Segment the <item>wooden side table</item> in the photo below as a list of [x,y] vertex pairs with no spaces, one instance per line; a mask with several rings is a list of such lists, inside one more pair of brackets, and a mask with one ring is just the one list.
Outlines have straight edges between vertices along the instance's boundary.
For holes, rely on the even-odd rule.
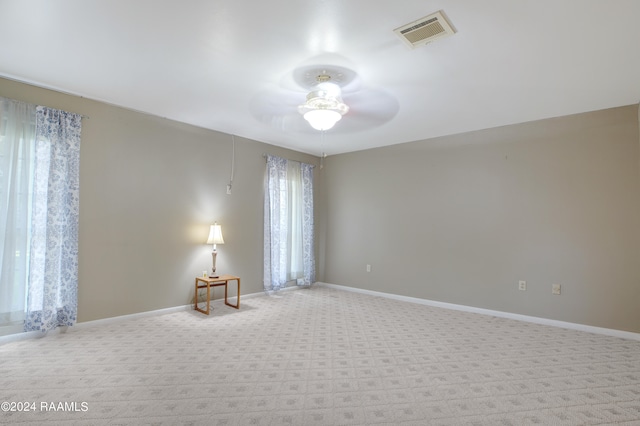
[[[225,274],[218,277],[196,277],[195,282],[195,310],[203,313],[209,315],[210,309],[210,291],[211,287],[221,286],[225,286],[225,298],[224,302],[225,304],[234,308],[239,309],[240,305],[240,277]],[[228,281],[237,281],[237,300],[235,305],[229,303],[227,299],[228,293]],[[203,310],[198,307],[198,289],[202,289],[206,287],[207,293],[206,310]]]

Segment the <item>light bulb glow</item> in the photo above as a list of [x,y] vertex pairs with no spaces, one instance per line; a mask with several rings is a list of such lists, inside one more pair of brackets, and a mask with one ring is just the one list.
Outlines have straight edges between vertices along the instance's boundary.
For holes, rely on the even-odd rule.
[[339,121],[343,116],[338,112],[333,110],[325,109],[314,109],[316,110],[311,110],[305,113],[303,117],[307,120],[312,127],[317,130],[328,130],[332,128],[338,120]]

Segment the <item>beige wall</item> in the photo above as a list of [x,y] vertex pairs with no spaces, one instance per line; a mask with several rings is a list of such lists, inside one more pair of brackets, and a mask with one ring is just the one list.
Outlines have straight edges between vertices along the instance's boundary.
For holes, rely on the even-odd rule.
[[[638,106],[618,108],[328,157],[324,168],[327,214],[325,281],[372,290],[640,333],[640,196]],[[552,283],[562,284],[561,296],[551,294]],[[527,291],[518,291],[518,280],[527,280]],[[373,265],[370,274],[365,271],[365,264]]]
[[[321,281],[398,294],[617,329],[640,332],[640,159],[637,105],[328,157],[324,169],[316,168],[316,220],[318,251],[318,277]],[[89,116],[83,123],[81,166],[79,321],[85,321],[188,304],[193,300],[193,276],[210,267],[210,247],[203,244],[211,221],[222,223],[226,244],[219,248],[218,270],[241,275],[244,295],[262,290],[262,217],[264,152],[318,165],[319,158],[236,137],[236,173],[232,195],[224,193],[230,172],[231,136],[0,78],[0,96],[59,108]],[[562,296],[551,296],[551,283],[562,284]],[[517,280],[527,280],[527,292],[517,291]],[[365,272],[365,264],[372,264],[372,273]]]
[[[242,276],[242,294],[262,292],[263,184],[265,161],[261,154],[267,153],[319,165],[319,158],[242,138],[236,138],[236,167],[232,195],[225,194],[231,170],[232,141],[230,135],[206,130],[108,105],[7,80],[0,78],[0,96],[71,111],[88,116],[83,122],[81,149],[79,259],[79,322],[184,305],[192,302],[194,277],[211,268],[211,246],[204,245],[210,224],[215,220],[222,225],[225,244],[219,247],[218,272]],[[223,294],[223,289],[216,289],[216,299]],[[316,185],[320,191],[320,180],[316,178]]]

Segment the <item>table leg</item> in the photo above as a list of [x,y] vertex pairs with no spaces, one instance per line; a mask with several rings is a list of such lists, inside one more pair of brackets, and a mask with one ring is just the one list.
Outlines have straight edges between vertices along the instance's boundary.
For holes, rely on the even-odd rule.
[[210,282],[207,281],[207,305],[206,314],[209,315],[210,309],[210,291],[211,285],[210,287]]
[[195,282],[195,286],[194,307],[195,310],[199,311],[198,302],[198,281],[196,278]]
[[225,287],[225,304],[234,308],[239,309],[240,305],[240,278],[236,278],[237,284],[237,300],[235,305],[232,304],[227,301],[227,293],[228,281],[226,282]]
[[[194,309],[209,316],[210,310],[211,283],[208,281],[206,281],[207,296],[206,305],[206,310],[201,309],[198,304],[198,288],[204,288],[204,286],[199,287],[198,284],[199,279],[197,277],[195,283],[195,292]],[[205,282],[204,280],[201,281]]]
[[206,311],[202,309],[198,306],[198,280],[196,277],[195,283],[195,287],[194,306],[195,310],[208,315],[209,308],[207,305],[207,309]]

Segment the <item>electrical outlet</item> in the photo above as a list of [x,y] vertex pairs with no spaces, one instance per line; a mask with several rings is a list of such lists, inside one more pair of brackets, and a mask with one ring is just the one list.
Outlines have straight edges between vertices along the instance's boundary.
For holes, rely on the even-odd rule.
[[560,295],[561,293],[561,285],[559,284],[552,284],[552,294],[555,295]]
[[372,265],[368,264],[366,266],[366,272],[371,272],[371,266]]
[[519,283],[519,290],[524,291],[526,291],[526,281],[522,280],[520,280]]

